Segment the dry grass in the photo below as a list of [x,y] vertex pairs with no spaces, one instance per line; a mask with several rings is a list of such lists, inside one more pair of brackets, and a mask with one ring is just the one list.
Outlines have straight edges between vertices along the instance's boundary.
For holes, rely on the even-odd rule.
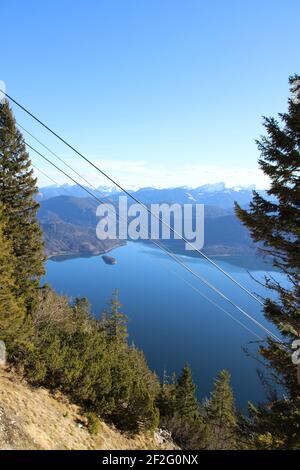
[[30,387],[13,372],[0,367],[0,449],[61,449],[65,450],[78,449],[104,449],[108,450],[121,449],[174,449],[174,445],[170,443],[160,444],[157,438],[143,434],[132,438],[121,433],[102,422],[97,436],[91,436],[85,426],[86,420],[77,406],[70,403],[65,396],[58,394],[54,396],[45,389]]

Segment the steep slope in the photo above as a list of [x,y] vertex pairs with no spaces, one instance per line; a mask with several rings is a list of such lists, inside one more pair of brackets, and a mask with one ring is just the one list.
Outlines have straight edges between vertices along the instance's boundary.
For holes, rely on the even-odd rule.
[[13,449],[40,449],[47,450],[60,449],[64,450],[81,449],[85,450],[92,449],[105,449],[109,450],[118,449],[175,449],[174,445],[169,441],[165,441],[158,432],[152,436],[144,434],[131,438],[101,422],[100,429],[96,436],[91,436],[87,429],[85,417],[80,413],[80,409],[75,405],[70,403],[62,394],[52,395],[44,388],[31,388],[13,372],[0,366],[0,449],[4,450]]
[[118,240],[99,240],[96,236],[96,228],[97,220],[96,215],[97,201],[91,198],[82,198],[66,196],[60,196],[43,201],[39,210],[38,217],[43,231],[45,243],[45,250],[47,255],[60,255],[97,254],[104,253],[124,243]]

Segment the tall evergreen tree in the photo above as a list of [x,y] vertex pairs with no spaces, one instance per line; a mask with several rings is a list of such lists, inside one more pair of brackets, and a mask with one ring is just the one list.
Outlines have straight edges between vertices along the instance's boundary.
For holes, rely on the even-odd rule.
[[177,382],[176,393],[176,412],[181,418],[186,419],[194,419],[198,415],[199,407],[196,395],[196,386],[193,381],[192,372],[188,364],[185,364],[179,377]]
[[17,296],[17,286],[14,278],[15,264],[15,258],[13,254],[11,242],[5,237],[4,233],[6,228],[6,222],[3,207],[0,203],[0,340],[3,340],[6,344],[9,353],[13,352],[14,348],[24,340],[28,332],[28,328],[26,322],[26,313],[22,297]]
[[160,417],[162,421],[166,418],[167,419],[173,416],[175,412],[176,408],[176,377],[170,379],[172,380],[170,381],[165,370],[164,371],[162,382],[160,386],[160,390],[157,399],[157,405],[159,409],[160,413]]
[[232,390],[230,384],[230,375],[227,370],[222,370],[214,383],[214,389],[206,406],[208,427],[209,429],[209,447],[213,449],[232,449],[235,447],[236,431],[236,418],[234,406],[234,399]]
[[117,289],[113,293],[113,295],[109,305],[109,311],[104,312],[103,319],[103,325],[109,339],[113,340],[115,342],[125,343],[128,335],[127,330],[127,317],[120,311],[121,305],[119,298],[119,293]]
[[236,214],[249,229],[253,239],[261,244],[259,249],[273,259],[273,264],[285,274],[289,282],[285,287],[271,278],[266,278],[266,287],[275,293],[278,300],[267,298],[264,305],[265,317],[279,329],[285,343],[285,347],[271,338],[267,338],[267,344],[260,347],[260,352],[272,372],[273,381],[285,389],[285,398],[273,400],[265,406],[255,407],[251,405],[252,425],[257,437],[256,444],[273,448],[300,448],[300,387],[297,381],[297,367],[292,362],[292,342],[300,337],[300,76],[294,75],[290,80],[292,95],[288,102],[288,112],[279,114],[280,122],[273,118],[264,118],[264,125],[268,134],[257,142],[261,155],[259,162],[260,167],[270,180],[270,188],[267,192],[270,198],[267,200],[255,191],[249,210],[244,210],[236,204]]
[[171,433],[173,439],[182,449],[204,449],[206,446],[206,431],[201,409],[196,396],[196,387],[193,381],[191,369],[186,363],[178,379],[174,378],[170,384],[164,381],[157,399],[157,403],[160,410],[161,422],[161,426],[166,427]]
[[37,218],[38,203],[34,200],[37,192],[36,180],[33,175],[31,164],[22,135],[18,129],[8,102],[4,101],[0,105],[0,202],[4,203],[6,216],[8,221],[5,231],[5,236],[11,241],[16,261],[15,266],[15,276],[17,280],[18,294],[24,298],[26,308],[30,310],[37,296],[37,289],[39,285],[40,277],[44,273],[43,262],[43,247],[41,231]]

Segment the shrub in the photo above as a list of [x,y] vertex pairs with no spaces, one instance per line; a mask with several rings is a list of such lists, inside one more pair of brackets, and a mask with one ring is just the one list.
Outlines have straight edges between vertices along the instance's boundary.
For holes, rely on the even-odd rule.
[[86,414],[87,420],[87,428],[90,434],[93,435],[97,435],[100,427],[100,421],[97,415],[93,412],[89,412]]

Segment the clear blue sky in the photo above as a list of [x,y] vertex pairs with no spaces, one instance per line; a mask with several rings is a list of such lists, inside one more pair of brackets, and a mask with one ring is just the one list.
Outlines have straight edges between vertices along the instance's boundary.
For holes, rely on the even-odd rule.
[[[193,185],[222,180],[230,184],[262,183],[256,170],[258,153],[254,141],[262,132],[261,115],[273,115],[285,110],[288,93],[288,76],[300,71],[300,0],[218,0],[214,1],[192,0],[56,0],[45,2],[34,0],[1,0],[0,8],[1,26],[1,57],[0,80],[5,81],[8,92],[23,103],[126,185],[156,185],[160,186]],[[17,119],[25,125],[95,182],[99,182],[89,168],[83,167],[61,144],[50,138],[18,111]],[[42,168],[47,168],[34,157],[34,161]]]

